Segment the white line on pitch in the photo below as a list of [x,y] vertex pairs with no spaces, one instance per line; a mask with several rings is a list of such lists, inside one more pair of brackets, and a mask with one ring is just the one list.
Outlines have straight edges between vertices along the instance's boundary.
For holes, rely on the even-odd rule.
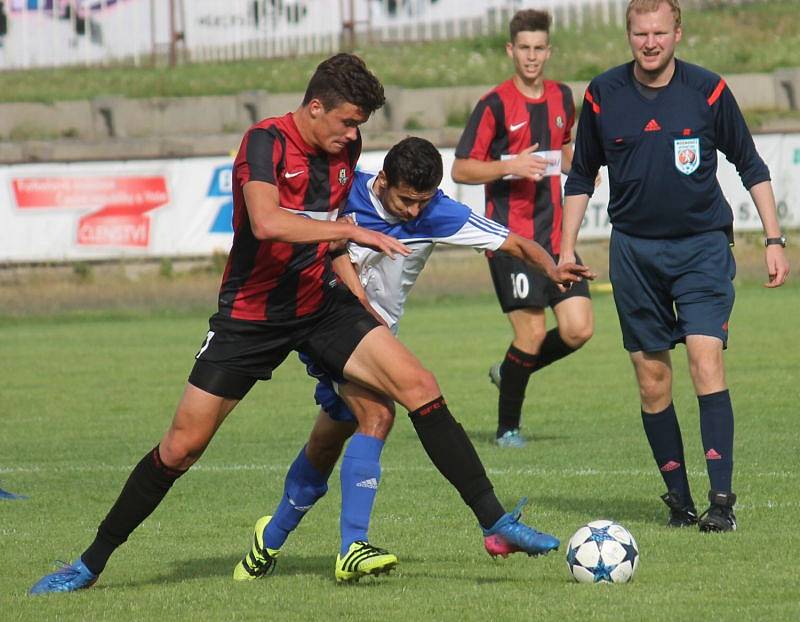
[[[514,467],[496,468],[486,467],[487,473],[498,476],[520,475],[583,477],[604,477],[613,476],[636,477],[651,477],[653,473],[652,469],[591,469],[531,467],[519,468]],[[116,465],[100,463],[91,464],[47,465],[12,466],[0,466],[0,474],[27,473],[75,472],[129,472],[134,465]],[[191,471],[210,472],[260,471],[285,473],[290,464],[209,464],[199,463],[192,467]],[[798,473],[791,471],[756,471],[748,470],[746,476],[793,479],[798,477]],[[396,466],[383,466],[383,472],[437,472],[433,466],[409,466],[400,465]],[[688,472],[692,477],[705,475],[705,470],[695,469]]]

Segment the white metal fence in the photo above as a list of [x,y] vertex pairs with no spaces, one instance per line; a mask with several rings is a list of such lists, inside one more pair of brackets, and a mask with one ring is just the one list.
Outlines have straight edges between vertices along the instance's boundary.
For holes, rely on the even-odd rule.
[[[521,8],[547,9],[554,15],[554,28],[622,21],[627,0],[0,0],[0,69],[10,69],[70,65],[105,65],[110,64],[226,60],[334,52],[356,41],[389,42],[456,38],[505,31],[511,13]],[[761,0],[684,0],[684,4],[730,4]]]

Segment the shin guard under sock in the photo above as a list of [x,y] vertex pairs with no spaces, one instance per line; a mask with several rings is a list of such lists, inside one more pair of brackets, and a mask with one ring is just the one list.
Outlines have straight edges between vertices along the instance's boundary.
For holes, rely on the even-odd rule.
[[344,556],[354,541],[368,541],[368,530],[373,506],[381,476],[380,455],[385,442],[375,437],[357,433],[350,440],[342,461],[340,472],[342,503],[340,519],[341,543],[341,555]]
[[509,430],[519,428],[520,424],[522,407],[529,378],[534,369],[538,358],[537,354],[530,354],[518,349],[513,344],[510,345],[500,368],[500,391],[498,401],[498,421],[497,438]]
[[280,549],[289,535],[297,526],[308,511],[328,490],[327,481],[330,473],[322,473],[315,468],[307,458],[304,447],[299,453],[290,467],[285,479],[284,492],[280,502],[263,534],[264,547],[276,550]]
[[428,456],[439,471],[458,491],[465,502],[473,511],[481,526],[488,529],[506,512],[494,494],[492,485],[474,447],[462,427],[452,416],[442,396],[409,413],[416,432]]
[[731,492],[733,463],[734,418],[729,390],[722,391],[698,397],[700,416],[701,437],[704,449],[711,490],[721,492]]
[[688,502],[691,498],[684,458],[684,451],[681,433],[674,406],[671,402],[668,407],[660,412],[651,414],[641,411],[643,426],[654,457],[667,489],[675,491],[684,502]]
[[554,328],[549,330],[546,334],[540,349],[536,363],[532,372],[537,371],[577,351],[577,349],[570,347],[561,337],[558,328]]
[[82,561],[95,575],[101,573],[114,550],[126,541],[131,533],[154,511],[176,480],[186,472],[169,468],[162,464],[157,445],[152,451],[145,455],[134,468],[115,503],[99,527],[95,540],[81,556]]

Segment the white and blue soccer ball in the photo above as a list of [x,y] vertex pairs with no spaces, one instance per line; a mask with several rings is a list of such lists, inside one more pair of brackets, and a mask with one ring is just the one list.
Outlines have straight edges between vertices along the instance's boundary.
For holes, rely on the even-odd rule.
[[621,525],[609,520],[597,520],[580,527],[570,539],[567,552],[567,565],[572,576],[580,583],[626,583],[633,577],[639,563],[639,553],[637,545],[631,533]]

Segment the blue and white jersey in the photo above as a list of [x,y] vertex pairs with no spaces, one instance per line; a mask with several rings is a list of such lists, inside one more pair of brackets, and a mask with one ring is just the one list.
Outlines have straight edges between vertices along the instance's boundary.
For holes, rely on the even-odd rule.
[[398,321],[402,316],[406,299],[436,244],[440,243],[473,248],[477,250],[497,250],[510,234],[507,228],[471,211],[469,207],[450,198],[439,189],[419,216],[411,221],[404,221],[387,213],[372,189],[376,173],[357,172],[343,215],[349,216],[360,226],[395,237],[413,250],[409,256],[392,259],[382,253],[351,243],[348,248],[351,260],[355,265],[369,301],[396,335]]

